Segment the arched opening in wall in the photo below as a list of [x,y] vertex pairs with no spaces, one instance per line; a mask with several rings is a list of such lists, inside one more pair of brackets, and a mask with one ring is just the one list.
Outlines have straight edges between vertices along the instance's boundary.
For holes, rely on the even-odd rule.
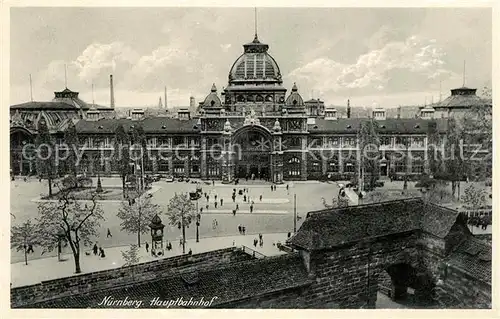
[[233,134],[232,146],[234,154],[235,166],[235,172],[237,178],[242,178],[269,179],[271,175],[270,162],[270,154],[272,150],[271,137],[270,133],[263,128],[258,126],[252,126],[254,127],[243,128]]
[[379,274],[378,281],[378,286],[376,308],[382,309],[401,308],[428,308],[435,305],[433,293],[435,284],[431,275],[426,271],[415,268],[408,264],[403,263],[394,264],[386,268]]

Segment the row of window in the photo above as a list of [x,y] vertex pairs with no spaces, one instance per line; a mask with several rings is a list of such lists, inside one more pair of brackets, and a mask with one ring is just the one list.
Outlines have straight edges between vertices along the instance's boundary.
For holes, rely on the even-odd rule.
[[[345,137],[335,136],[333,137],[328,137],[324,140],[321,138],[315,137],[309,138],[309,148],[316,148],[325,146],[326,147],[340,147],[341,145],[344,147],[356,147],[357,143],[357,137]],[[425,147],[425,137],[421,136],[415,137],[395,136],[380,136],[380,146],[405,146],[407,145],[413,147]],[[301,138],[289,138],[287,141],[289,146],[299,146],[296,140]]]

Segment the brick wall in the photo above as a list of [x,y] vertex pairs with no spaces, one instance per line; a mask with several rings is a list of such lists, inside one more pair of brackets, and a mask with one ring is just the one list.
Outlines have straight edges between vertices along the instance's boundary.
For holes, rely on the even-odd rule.
[[446,271],[446,276],[443,276],[443,281],[436,289],[437,300],[442,308],[455,308],[478,309],[491,309],[491,285],[480,281],[471,277],[467,274],[454,267],[448,267]]
[[417,233],[403,234],[399,236],[389,236],[367,243],[357,243],[350,246],[345,246],[333,251],[312,252],[310,260],[312,273],[316,276],[316,280],[305,293],[305,303],[307,308],[321,308],[325,304],[335,304],[342,308],[374,308],[375,304],[379,278],[382,271],[391,264],[405,263],[418,268],[419,253],[416,244]]
[[201,269],[212,266],[218,263],[226,263],[252,259],[252,257],[236,248],[228,248],[200,254],[196,254],[191,256],[185,255],[168,258],[121,268],[78,275],[69,277],[46,281],[34,285],[19,287],[11,289],[11,307],[17,307],[42,301],[77,294],[86,293],[97,290],[129,284],[135,282],[157,278],[166,276],[173,269],[179,270],[194,267]]

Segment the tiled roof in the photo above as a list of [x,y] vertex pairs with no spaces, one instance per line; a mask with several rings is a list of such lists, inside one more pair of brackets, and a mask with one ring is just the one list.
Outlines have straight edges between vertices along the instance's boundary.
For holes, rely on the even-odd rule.
[[[398,118],[391,118],[384,120],[376,120],[378,128],[377,131],[381,134],[391,134],[395,133],[406,134],[404,133],[413,134],[426,134],[428,129],[428,124],[432,121],[423,119]],[[349,133],[356,134],[362,122],[368,120],[368,118],[339,118],[335,120],[316,119],[316,124],[308,125],[309,131],[313,133],[342,133],[346,134]],[[438,131],[442,132],[446,132],[447,126],[446,120],[440,119],[436,119],[437,127]]]
[[330,248],[358,241],[363,239],[416,230],[422,230],[438,237],[443,238],[447,235],[457,218],[459,213],[436,205],[426,204],[419,198],[409,199],[332,209],[314,212],[310,212],[298,232],[287,241],[290,245],[310,250],[318,250]]
[[451,228],[455,222],[460,212],[454,210],[443,207],[430,203],[426,203],[422,205],[422,215],[420,218],[420,225],[422,230],[429,233],[434,235],[440,238],[444,238],[449,232]]
[[117,126],[120,124],[124,126],[125,131],[131,130],[131,125],[141,125],[146,133],[168,133],[172,132],[185,133],[194,133],[199,131],[199,129],[196,125],[197,121],[196,119],[186,120],[182,120],[164,117],[152,117],[150,118],[146,118],[142,120],[120,119],[101,119],[97,121],[85,120],[80,120],[75,126],[78,133],[109,133],[111,134],[115,132]]
[[470,237],[457,247],[447,259],[446,262],[453,267],[456,267],[472,276],[481,280],[486,283],[491,285],[492,261],[492,250],[490,245],[473,237]]
[[434,108],[441,108],[439,107],[452,108],[454,107],[459,108],[464,107],[477,106],[492,105],[492,100],[484,99],[476,95],[452,95],[440,102],[432,104],[430,105]]
[[78,107],[72,104],[70,104],[62,102],[52,102],[48,101],[50,102],[29,102],[13,105],[10,106],[11,109],[45,109],[66,110],[76,110],[79,108]]
[[[310,283],[307,273],[300,257],[296,254],[286,254],[278,256],[239,262],[223,266],[219,264],[209,269],[190,270],[167,275],[163,278],[152,281],[137,283],[131,286],[116,288],[89,294],[62,298],[43,302],[30,306],[34,308],[99,308],[99,303],[107,296],[111,296],[116,300],[128,298],[130,300],[143,300],[142,308],[155,308],[150,306],[150,300],[157,297],[163,300],[175,300],[181,297],[185,300],[192,298],[197,301],[202,297],[206,300],[210,300],[214,297],[218,297],[211,306],[222,307],[226,304],[280,290],[306,285]],[[119,306],[112,307],[106,306],[100,306],[104,308],[122,308]]]
[[409,200],[394,201],[376,204],[354,206],[343,208],[339,208],[315,212],[310,212],[298,232],[287,241],[289,244],[309,250],[320,250],[342,245],[348,243],[355,242],[365,238],[375,237],[394,233],[410,231],[419,229],[418,216],[423,202],[419,199],[407,199]]

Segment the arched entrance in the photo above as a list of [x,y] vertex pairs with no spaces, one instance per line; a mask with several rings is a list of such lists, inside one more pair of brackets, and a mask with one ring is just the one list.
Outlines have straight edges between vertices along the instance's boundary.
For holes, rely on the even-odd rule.
[[[36,174],[36,171],[34,139],[33,135],[27,130],[23,128],[17,128],[15,129],[11,129],[10,136],[10,163],[11,171],[13,175],[32,175]],[[25,148],[25,154],[23,154],[23,148]]]
[[433,295],[434,281],[430,274],[424,271],[417,269],[406,263],[400,263],[391,265],[383,270],[380,274],[378,280],[378,291],[387,296],[393,301],[411,308],[417,308],[426,307],[434,305]]
[[234,154],[235,174],[236,178],[251,178],[268,180],[271,175],[271,157],[272,147],[271,134],[266,128],[256,125],[242,128],[234,133],[232,140],[232,146]]

